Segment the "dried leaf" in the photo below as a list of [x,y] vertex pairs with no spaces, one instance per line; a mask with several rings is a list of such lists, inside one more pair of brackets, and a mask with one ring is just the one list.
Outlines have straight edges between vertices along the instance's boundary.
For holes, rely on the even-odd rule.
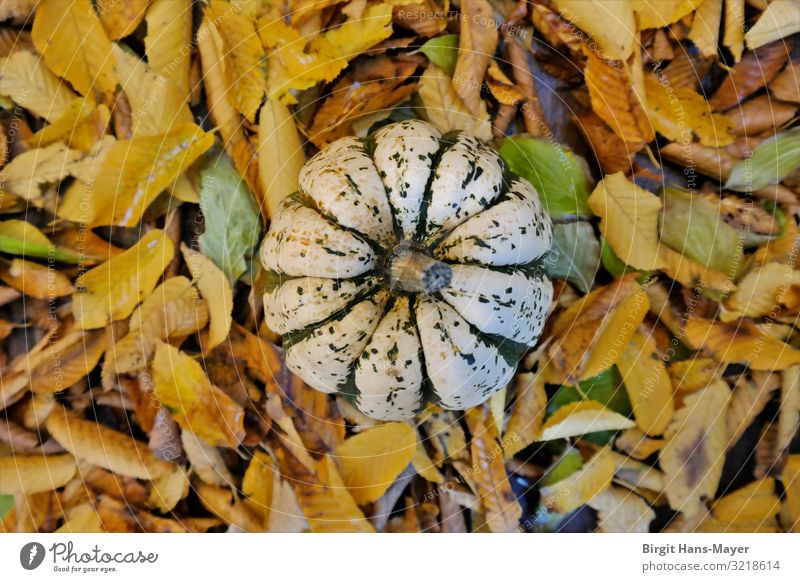
[[765,11],[761,13],[756,24],[749,28],[744,36],[749,49],[755,49],[771,42],[788,37],[800,30],[800,13],[796,0],[772,0]]
[[781,478],[786,494],[784,505],[786,517],[788,518],[784,524],[786,530],[793,532],[800,532],[800,455],[789,455],[784,467]]
[[545,391],[544,380],[541,373],[520,373],[515,377],[516,395],[516,400],[511,410],[503,437],[505,458],[510,458],[534,442],[541,439],[547,402],[547,395]]
[[633,73],[624,61],[605,61],[595,51],[583,49],[588,59],[584,73],[586,83],[595,113],[609,125],[616,134],[626,142],[650,142],[654,137],[654,132],[642,101],[643,95],[638,94],[634,86]]
[[111,429],[92,421],[82,419],[75,414],[59,407],[54,410],[47,419],[46,429],[54,439],[78,459],[109,470],[120,475],[141,479],[155,479],[170,471],[173,465],[159,459],[142,443],[125,434]]
[[443,131],[460,130],[466,131],[487,140],[492,139],[491,126],[488,113],[484,102],[482,108],[474,115],[466,106],[454,89],[452,81],[446,73],[433,64],[429,64],[420,80],[419,95],[424,105],[426,118]]
[[188,476],[186,471],[183,467],[175,466],[172,470],[159,477],[152,482],[152,488],[147,502],[148,506],[155,508],[165,513],[172,511],[178,503],[188,495],[190,485]]
[[192,42],[192,0],[152,0],[145,17],[148,32],[144,39],[145,52],[149,66],[162,77],[168,77],[180,93],[188,100],[190,89],[190,81],[191,51],[185,50]]
[[689,14],[702,4],[704,0],[659,0],[659,2],[653,2],[649,0],[631,0],[631,4],[635,13],[639,30],[665,27],[678,21]]
[[481,406],[470,409],[466,412],[466,420],[471,433],[470,448],[472,463],[469,475],[474,482],[474,489],[480,504],[480,509],[490,530],[494,532],[512,532],[518,530],[522,509],[510,486],[503,462],[504,455],[494,423],[490,423],[486,407]]
[[96,5],[98,16],[110,40],[117,40],[133,33],[145,16],[150,0],[130,0],[123,2],[116,0],[97,0]]
[[591,35],[610,59],[619,60],[627,60],[631,55],[635,44],[638,40],[631,2],[627,0],[556,0],[555,3],[563,17]]
[[723,111],[737,104],[745,98],[770,82],[779,72],[787,61],[789,48],[785,42],[776,42],[747,53],[741,61],[737,63],[733,70],[722,82],[709,102],[716,110]]
[[184,353],[169,345],[162,342],[157,345],[152,365],[155,392],[159,399],[168,409],[179,425],[214,446],[222,446],[235,447],[244,437],[244,410],[218,388],[211,384],[201,365]]
[[416,446],[416,435],[413,429],[405,423],[396,422],[382,425],[367,430],[347,439],[335,449],[335,459],[341,471],[342,479],[356,502],[361,506],[382,496],[395,479],[408,465],[415,454]]
[[640,497],[631,491],[619,487],[611,486],[591,499],[587,504],[598,512],[598,531],[609,533],[649,533],[649,527],[655,516],[653,509]]
[[589,502],[610,487],[615,471],[615,464],[609,448],[604,448],[599,451],[580,469],[569,476],[554,483],[541,488],[541,503],[552,511],[559,513],[567,513]]
[[28,151],[16,157],[0,171],[0,188],[27,200],[39,199],[42,195],[41,188],[44,184],[57,182],[72,174],[78,162],[84,156],[83,152],[67,148],[63,143],[55,143],[46,147]]
[[273,217],[281,200],[290,194],[299,191],[299,172],[305,162],[305,157],[301,141],[291,113],[284,104],[269,98],[261,109],[259,123],[259,174],[262,190],[265,194],[267,217]]
[[665,368],[664,361],[658,352],[654,339],[640,329],[627,345],[617,365],[622,376],[633,410],[637,425],[649,435],[657,435],[662,434],[671,420],[674,412],[671,382]]
[[462,22],[459,39],[459,53],[452,80],[455,91],[468,111],[477,117],[484,117],[485,105],[480,95],[484,77],[488,66],[497,47],[499,35],[493,19],[492,9],[488,0],[463,0],[460,5]]
[[153,230],[143,236],[137,244],[119,255],[80,276],[76,282],[76,291],[73,297],[73,312],[77,325],[84,329],[104,327],[112,321],[126,318],[140,302],[151,293],[164,270],[171,261],[174,254],[173,244],[161,230]]
[[666,443],[659,456],[659,463],[666,476],[665,491],[671,507],[682,512],[687,516],[692,516],[701,511],[703,500],[713,498],[720,480],[729,435],[726,426],[726,412],[730,398],[730,392],[724,381],[716,380],[703,389],[685,397],[683,407],[678,409],[666,433]]
[[196,285],[208,305],[210,324],[208,341],[204,346],[204,352],[207,353],[227,338],[232,323],[233,297],[233,291],[224,273],[209,258],[202,254],[191,250],[183,243],[181,249],[184,259]]
[[70,0],[67,5],[61,0],[45,0],[39,4],[33,23],[32,37],[37,50],[42,54],[46,65],[54,72],[68,81],[84,96],[94,95],[99,99],[111,97],[116,89],[117,79],[114,70],[114,58],[111,51],[111,44],[92,6],[91,0]]
[[698,7],[692,22],[692,27],[688,37],[695,45],[703,56],[710,57],[715,57],[719,49],[719,36],[723,4],[723,0],[703,0]]
[[727,323],[717,323],[696,317],[689,317],[685,329],[687,342],[697,349],[704,349],[722,362],[727,363],[748,362],[751,369],[772,371],[781,370],[800,363],[800,351],[784,343],[764,330],[755,325],[752,321],[744,319]]
[[7,266],[5,261],[0,262],[0,278],[10,287],[26,295],[40,299],[46,299],[53,302],[57,297],[62,297],[71,294],[75,289],[68,278],[61,272],[40,264],[15,258]]
[[0,495],[9,495],[32,494],[55,490],[67,484],[75,475],[77,468],[75,459],[71,454],[53,455],[17,455],[0,456],[0,472],[3,476],[0,486]]
[[16,104],[49,121],[54,121],[64,115],[77,96],[74,92],[46,67],[42,59],[31,52],[25,51],[18,51],[0,60],[0,94],[9,96]]
[[723,44],[731,51],[736,63],[740,61],[742,54],[744,41],[745,9],[745,0],[725,0],[725,13],[723,37]]

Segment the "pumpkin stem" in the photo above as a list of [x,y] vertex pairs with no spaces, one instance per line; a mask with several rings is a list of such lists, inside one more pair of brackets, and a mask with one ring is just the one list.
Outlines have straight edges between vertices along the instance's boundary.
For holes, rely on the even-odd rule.
[[432,258],[421,249],[416,247],[408,241],[401,241],[394,249],[391,256],[388,272],[391,288],[409,292],[434,293],[450,285],[452,277],[452,269],[450,265]]

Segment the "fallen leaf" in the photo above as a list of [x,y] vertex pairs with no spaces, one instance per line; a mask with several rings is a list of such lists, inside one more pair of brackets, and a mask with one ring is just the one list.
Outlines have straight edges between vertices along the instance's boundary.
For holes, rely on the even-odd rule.
[[771,42],[791,36],[800,30],[800,11],[795,0],[772,0],[764,11],[760,15],[756,24],[749,28],[744,35],[748,48],[755,49]]
[[273,217],[281,200],[290,194],[299,191],[299,178],[300,170],[305,162],[305,157],[301,141],[291,113],[284,104],[269,98],[261,109],[259,121],[259,178],[261,182],[262,190],[265,194],[267,217]]
[[0,171],[0,188],[27,200],[35,200],[42,196],[41,188],[44,184],[58,182],[73,173],[78,161],[84,157],[84,152],[67,148],[63,143],[55,143],[43,148],[30,150],[16,157]]
[[33,494],[58,489],[71,481],[77,470],[76,459],[71,454],[51,455],[17,455],[0,456],[0,472],[3,476],[0,486],[0,495],[8,495]]
[[588,199],[589,205],[595,214],[601,217],[600,230],[615,252],[627,264],[638,269],[649,270],[656,269],[664,264],[659,252],[658,225],[662,202],[658,197],[631,182],[621,172],[605,177],[597,186]]
[[181,249],[186,264],[193,278],[195,284],[208,305],[210,324],[208,341],[204,346],[204,352],[207,353],[227,338],[232,323],[233,297],[233,291],[224,273],[206,256],[190,249],[183,243]]
[[67,5],[61,0],[45,0],[38,5],[33,23],[32,38],[37,49],[43,56],[46,65],[54,72],[68,81],[84,96],[94,95],[99,99],[110,98],[116,89],[117,79],[114,73],[114,58],[111,52],[111,44],[92,6],[91,0],[70,0]]
[[553,415],[548,418],[544,424],[541,440],[545,441],[573,437],[600,431],[629,429],[635,425],[633,421],[620,414],[609,409],[600,403],[592,400],[581,400],[561,407]]
[[481,97],[484,76],[497,47],[499,34],[493,18],[492,8],[488,0],[463,0],[459,7],[461,12],[462,24],[460,28],[458,57],[452,80],[455,91],[468,111],[477,117],[483,117],[485,110],[485,105]]
[[20,259],[15,257],[8,265],[6,261],[0,261],[0,279],[9,286],[23,294],[40,299],[45,299],[51,301],[58,297],[63,297],[69,295],[75,290],[68,277],[61,272],[40,264]]
[[721,477],[728,436],[726,421],[726,412],[730,398],[730,390],[722,380],[715,380],[705,388],[685,397],[683,406],[677,411],[665,435],[666,443],[659,456],[659,463],[666,476],[665,491],[671,507],[690,517],[702,510],[704,500],[713,498]]
[[212,385],[200,364],[184,353],[166,343],[157,343],[152,365],[155,392],[160,402],[166,406],[179,425],[214,446],[236,447],[244,437],[244,410],[218,388]]
[[7,57],[0,60],[0,69],[2,73],[0,77],[0,94],[9,96],[16,104],[49,121],[55,121],[64,115],[77,96],[73,91],[45,66],[43,60],[32,52],[22,50],[13,53]]
[[116,0],[97,0],[96,7],[99,19],[108,36],[112,40],[117,40],[133,33],[145,16],[150,0],[130,0],[123,2]]
[[347,439],[335,449],[335,459],[340,469],[342,478],[354,499],[360,506],[381,497],[399,474],[408,466],[415,453],[416,447],[416,435],[413,429],[405,423],[396,422],[382,425],[367,430]]
[[692,22],[692,26],[688,38],[693,42],[703,56],[710,57],[716,57],[719,49],[719,36],[723,5],[723,0],[704,0],[697,8]]
[[425,107],[425,114],[428,120],[443,131],[460,130],[466,131],[484,139],[491,139],[491,126],[488,113],[484,103],[477,113],[473,114],[466,106],[454,89],[452,81],[446,73],[431,63],[426,69],[421,79],[419,89],[419,95]]
[[744,41],[745,15],[745,0],[725,0],[725,14],[723,34],[723,43],[731,52],[734,57],[735,62],[739,62],[742,56]]
[[702,522],[697,531],[704,532],[748,532],[771,531],[777,531],[777,522],[775,517],[780,509],[780,501],[775,492],[775,480],[771,477],[756,481],[722,497],[712,504],[709,516]]
[[503,461],[504,455],[494,423],[490,423],[485,405],[467,410],[465,415],[470,431],[470,450],[472,461],[469,475],[474,482],[474,489],[480,504],[480,509],[491,532],[513,532],[519,529],[519,522],[522,516],[522,509],[510,485]]
[[786,530],[796,532],[800,531],[800,455],[789,455],[785,464],[781,478],[786,494],[784,503],[785,513],[788,518],[784,524]]
[[554,483],[541,488],[541,503],[551,511],[558,513],[567,513],[587,503],[608,489],[611,485],[615,470],[615,464],[608,448],[604,448],[599,451],[581,468],[569,476]]
[[631,4],[636,16],[637,23],[639,30],[664,27],[673,24],[689,14],[705,1],[703,0],[661,0],[657,3],[647,0],[631,0]]
[[620,487],[612,486],[592,498],[587,504],[598,513],[598,531],[606,533],[650,533],[649,525],[655,518],[655,513],[645,500],[629,490]]
[[775,42],[746,53],[720,85],[709,102],[717,110],[724,111],[732,107],[768,83],[780,72],[787,60],[789,55],[787,44],[783,42]]
[[76,282],[76,291],[73,297],[73,312],[77,325],[84,329],[104,327],[110,322],[127,317],[141,301],[151,293],[164,270],[171,261],[174,254],[174,245],[161,230],[152,230],[142,237],[137,244],[119,255],[81,275]]
[[162,77],[167,76],[177,89],[188,100],[190,92],[190,81],[191,51],[185,50],[192,43],[192,17],[193,5],[192,0],[152,0],[145,16],[147,34],[144,39],[145,52],[149,66]]
[[48,417],[46,425],[47,430],[56,441],[79,460],[87,462],[124,476],[150,480],[158,478],[171,470],[173,465],[159,459],[142,443],[125,434],[106,427],[95,422],[83,419],[61,407],[57,407]]
[[637,425],[649,435],[661,435],[671,420],[674,412],[671,382],[662,358],[658,352],[654,339],[640,328],[625,347],[622,356],[617,363],[632,406]]
[[607,1],[591,0],[556,0],[555,3],[563,17],[591,35],[610,59],[617,60],[625,60],[631,56],[634,45],[638,40],[632,7],[632,3],[628,0],[615,0]]
[[512,407],[503,436],[505,458],[509,459],[536,441],[541,440],[547,403],[547,396],[542,374],[535,373],[520,373],[515,377],[516,399]]
[[159,477],[152,482],[150,494],[147,501],[148,506],[159,510],[165,513],[172,511],[178,503],[188,495],[190,484],[186,469],[180,466],[175,466],[172,470]]

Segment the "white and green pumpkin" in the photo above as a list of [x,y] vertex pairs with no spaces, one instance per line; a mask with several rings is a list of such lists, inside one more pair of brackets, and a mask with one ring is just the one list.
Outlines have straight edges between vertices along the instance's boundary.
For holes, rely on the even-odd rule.
[[430,400],[445,408],[461,410],[481,403],[511,380],[520,357],[539,338],[552,301],[552,286],[537,262],[551,246],[552,226],[531,183],[510,173],[494,150],[475,137],[464,133],[443,135],[426,122],[408,120],[385,126],[365,139],[346,136],[309,159],[300,173],[300,192],[284,199],[261,248],[261,260],[269,275],[264,297],[266,325],[284,337],[286,365],[314,389],[349,394],[360,411],[373,418],[391,420],[410,418]]

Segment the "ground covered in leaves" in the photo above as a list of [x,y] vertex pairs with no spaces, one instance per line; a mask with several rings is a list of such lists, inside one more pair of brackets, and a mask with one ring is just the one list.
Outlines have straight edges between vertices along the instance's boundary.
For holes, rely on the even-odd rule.
[[[800,103],[800,4],[795,0],[533,0],[346,0],[5,0],[0,3],[0,525],[2,531],[414,531],[797,531],[800,526],[800,263],[800,129],[796,128]],[[422,117],[444,130],[463,129],[494,142],[509,167],[535,184],[555,225],[555,247],[543,262],[556,287],[556,301],[538,349],[526,356],[514,382],[484,405],[459,413],[431,406],[412,422],[378,423],[360,415],[346,399],[313,391],[284,368],[279,339],[263,323],[257,248],[278,201],[297,189],[297,175],[306,158],[340,136],[365,135],[377,122]]]

